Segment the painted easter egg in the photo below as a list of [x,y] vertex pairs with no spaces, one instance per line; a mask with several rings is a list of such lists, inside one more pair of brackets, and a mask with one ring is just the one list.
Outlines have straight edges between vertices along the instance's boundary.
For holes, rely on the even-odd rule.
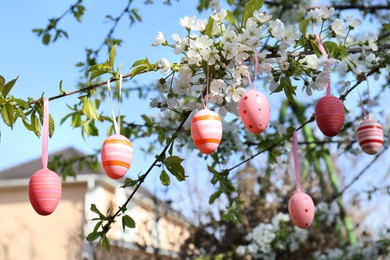
[[61,182],[60,178],[56,173],[52,171],[47,168],[43,168],[32,175],[29,182],[29,196],[30,202],[32,206],[37,213],[41,215],[50,215],[56,208],[61,198],[62,190]]
[[222,125],[221,120],[217,113],[213,112],[208,109],[202,109],[195,114],[192,119],[191,126],[191,134],[193,141],[195,145],[202,153],[206,154],[210,154],[214,152],[218,147],[221,141],[222,135]]
[[312,198],[307,194],[300,191],[297,191],[290,199],[288,205],[288,207],[289,213],[295,225],[299,227],[300,228],[305,229],[309,227],[311,225],[314,218],[314,204]]
[[107,138],[104,142],[101,151],[101,159],[103,167],[106,173],[110,178],[114,179],[118,179],[123,177],[126,173],[130,167],[132,162],[133,152],[132,144],[129,139],[121,135],[116,134]]
[[380,124],[373,120],[366,120],[361,123],[358,127],[357,132],[357,138],[360,146],[365,153],[372,155],[377,153],[382,148],[383,142],[383,130]]
[[338,134],[341,130],[344,124],[345,112],[343,103],[337,98],[329,95],[322,98],[317,102],[315,109],[315,119],[318,126],[321,131],[325,136],[332,137]]
[[259,92],[254,89],[250,89],[246,94],[242,96],[239,102],[239,111],[240,117],[245,126],[248,130],[254,134],[258,134],[264,132],[268,125],[270,117],[270,106],[268,100],[266,96],[260,92]]

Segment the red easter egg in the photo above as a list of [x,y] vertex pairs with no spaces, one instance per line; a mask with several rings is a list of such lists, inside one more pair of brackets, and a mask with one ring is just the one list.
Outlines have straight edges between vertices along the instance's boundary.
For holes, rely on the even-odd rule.
[[295,225],[300,228],[305,229],[309,227],[312,223],[314,218],[314,204],[312,199],[308,194],[298,191],[290,198],[288,205],[288,207],[289,213]]
[[268,100],[266,96],[260,92],[259,92],[254,89],[250,89],[246,94],[242,96],[239,102],[239,111],[240,117],[245,126],[248,130],[254,134],[258,134],[264,132],[268,125],[270,117],[270,106]]
[[124,136],[115,134],[107,138],[104,142],[101,151],[101,158],[103,167],[107,175],[108,176],[113,179],[118,179],[123,177],[126,173],[130,167],[132,162],[133,152],[132,144],[129,139]]
[[361,123],[358,127],[357,132],[357,138],[360,146],[365,153],[372,155],[377,153],[382,148],[383,142],[383,132],[382,128],[380,124],[373,120],[366,120]]
[[332,137],[338,134],[341,130],[344,124],[345,112],[343,103],[337,98],[333,96],[325,96],[318,101],[315,108],[315,119],[318,126],[321,131],[325,136]]
[[50,215],[56,208],[60,200],[62,192],[62,189],[60,177],[54,172],[47,168],[43,168],[32,175],[29,182],[29,198],[32,206],[37,213],[41,215]]
[[191,126],[191,134],[193,141],[195,145],[202,153],[206,154],[210,154],[214,152],[218,147],[221,141],[222,135],[222,125],[220,117],[214,112],[207,109],[202,109],[195,114],[192,119]]

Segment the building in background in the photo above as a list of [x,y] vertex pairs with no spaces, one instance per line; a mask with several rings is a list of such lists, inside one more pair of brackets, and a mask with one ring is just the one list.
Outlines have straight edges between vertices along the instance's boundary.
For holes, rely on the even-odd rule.
[[[110,208],[117,209],[128,197],[132,191],[132,188],[121,189],[122,182],[110,179],[101,171],[97,174],[85,169],[77,173],[77,179],[69,178],[62,185],[62,198],[56,210],[50,216],[40,216],[33,209],[28,198],[28,185],[29,179],[33,173],[41,168],[41,160],[39,159],[0,172],[0,259],[7,260],[14,260],[37,259],[41,260],[52,259],[84,259],[88,260],[101,259],[176,259],[181,245],[189,235],[191,224],[180,214],[172,209],[166,204],[141,187],[137,192],[128,207],[128,214],[136,221],[136,229],[128,229],[123,233],[120,220],[110,229],[109,236],[111,243],[111,253],[107,253],[101,247],[96,247],[96,243],[87,242],[85,238],[93,229],[96,222],[90,220],[98,215],[90,211],[90,204],[94,204],[104,213]],[[65,158],[84,155],[71,147],[58,153]]]

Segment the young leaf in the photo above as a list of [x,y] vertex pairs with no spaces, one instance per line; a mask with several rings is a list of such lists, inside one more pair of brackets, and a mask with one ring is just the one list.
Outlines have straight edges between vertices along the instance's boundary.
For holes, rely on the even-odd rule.
[[48,45],[49,44],[51,39],[51,35],[49,33],[45,33],[42,39],[42,43],[45,45]]
[[212,32],[214,20],[212,17],[209,17],[208,22],[205,28],[204,34],[210,37],[212,36]]
[[110,252],[110,242],[106,235],[103,235],[102,238],[102,245],[105,250],[109,252]]
[[91,204],[90,210],[95,213],[98,214],[101,219],[104,219],[105,217],[97,208],[95,204]]
[[222,193],[220,190],[216,192],[211,195],[209,199],[209,204],[213,204],[217,198],[219,198]]
[[232,24],[235,25],[237,24],[237,22],[235,18],[233,13],[231,11],[227,10],[226,17],[225,16],[226,21],[227,21]]
[[264,4],[264,0],[252,0],[248,1],[245,7],[243,15],[241,27],[245,27],[246,23],[249,18],[253,16],[253,12],[260,9],[263,5]]
[[0,75],[0,92],[2,92],[2,90],[5,84],[5,78],[4,77]]
[[102,232],[97,232],[93,231],[95,232],[91,232],[86,238],[87,241],[91,242],[95,240],[101,236],[102,234]]
[[124,233],[126,227],[131,228],[135,228],[136,224],[134,220],[128,215],[124,215],[122,218],[122,226]]
[[2,93],[3,97],[6,97],[14,85],[18,78],[16,78],[10,81],[6,84],[4,86],[2,90]]
[[7,126],[12,127],[12,122],[9,116],[9,112],[6,105],[4,105],[1,109],[1,114],[3,121]]
[[55,130],[55,123],[53,118],[50,114],[49,116],[49,133],[50,139],[53,135]]
[[83,100],[83,108],[82,110],[84,115],[88,117],[90,119],[98,120],[99,117],[95,106],[93,102],[92,103],[88,97],[85,97]]
[[109,55],[109,61],[108,59],[109,64],[113,70],[114,66],[114,62],[116,54],[116,45],[114,45],[111,49]]
[[311,20],[311,18],[306,18],[308,19],[305,19],[301,21],[300,21],[299,25],[299,29],[302,34],[306,34],[307,30],[308,27]]
[[160,179],[162,184],[166,186],[169,186],[170,184],[170,178],[166,171],[163,169],[160,175]]

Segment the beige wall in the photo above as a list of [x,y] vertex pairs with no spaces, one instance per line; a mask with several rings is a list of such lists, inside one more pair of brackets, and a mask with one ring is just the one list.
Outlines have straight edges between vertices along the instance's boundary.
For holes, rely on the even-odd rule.
[[0,259],[5,260],[18,260],[35,259],[39,260],[81,259],[83,241],[84,197],[86,187],[86,183],[68,183],[63,185],[63,192],[61,200],[56,210],[49,216],[40,216],[34,211],[29,202],[27,186],[23,186],[8,188],[0,188]]

